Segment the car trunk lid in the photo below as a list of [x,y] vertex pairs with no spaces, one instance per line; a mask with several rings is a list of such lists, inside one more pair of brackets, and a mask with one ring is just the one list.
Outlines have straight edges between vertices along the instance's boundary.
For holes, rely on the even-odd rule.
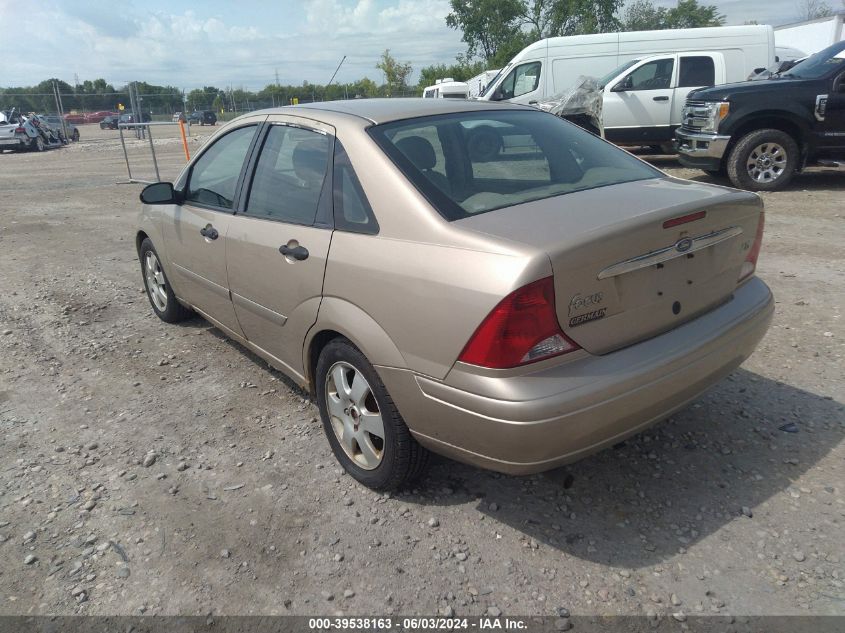
[[593,354],[604,354],[670,330],[729,300],[737,285],[743,261],[752,246],[762,206],[757,195],[672,178],[646,180],[598,188],[497,210],[459,221],[465,227],[537,247],[547,254],[553,267],[556,307],[559,324],[568,337]]

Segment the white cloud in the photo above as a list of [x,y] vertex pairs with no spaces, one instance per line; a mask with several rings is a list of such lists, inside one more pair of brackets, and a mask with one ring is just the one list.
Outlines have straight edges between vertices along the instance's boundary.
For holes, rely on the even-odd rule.
[[[58,77],[71,83],[76,72],[82,80],[102,77],[116,86],[134,79],[189,88],[204,85],[231,85],[258,88],[274,81],[277,69],[282,83],[325,83],[344,54],[348,57],[337,79],[346,82],[366,75],[377,78],[376,61],[386,47],[398,58],[412,63],[416,71],[427,64],[451,61],[464,48],[458,33],[446,27],[444,19],[449,10],[448,0],[317,0],[306,3],[292,2],[268,6],[264,3],[243,0],[233,13],[226,3],[224,11],[183,9],[178,2],[147,0],[143,3],[122,3],[117,11],[112,1],[32,3],[25,12],[14,11],[17,29],[2,28],[10,13],[0,10],[0,58],[21,60],[5,68],[1,81],[6,85],[32,85],[45,78]],[[0,8],[11,3],[1,0]]]
[[[261,87],[274,81],[276,70],[282,83],[326,83],[343,55],[348,56],[336,80],[343,82],[366,76],[378,80],[379,72],[374,68],[382,51],[389,48],[395,57],[412,64],[416,73],[425,65],[450,62],[465,49],[458,32],[445,26],[445,16],[450,12],[449,0],[277,0],[272,3],[250,0],[232,3],[221,0],[205,0],[202,6],[182,0],[126,0],[117,4],[112,0],[47,0],[22,4],[14,0],[0,0],[0,59],[5,60],[0,82],[7,86],[30,85],[54,76],[72,83],[75,72],[82,80],[101,77],[118,86],[132,79],[189,88],[205,85]],[[778,24],[796,18],[797,8],[794,0],[702,0],[706,4],[716,4],[732,24],[751,19]],[[658,5],[674,5],[676,0],[655,0]]]

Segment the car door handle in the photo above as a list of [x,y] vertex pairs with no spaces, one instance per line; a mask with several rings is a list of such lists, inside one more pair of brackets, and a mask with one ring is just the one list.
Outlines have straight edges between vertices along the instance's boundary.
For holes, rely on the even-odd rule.
[[669,97],[667,96],[655,96],[654,98],[653,96],[653,101],[660,102],[669,101]]
[[204,227],[200,230],[200,234],[204,237],[210,240],[216,240],[219,236],[218,231],[209,223]]
[[304,246],[298,245],[294,247],[286,245],[279,246],[279,252],[286,257],[288,257],[300,261],[307,259],[309,256],[309,251]]

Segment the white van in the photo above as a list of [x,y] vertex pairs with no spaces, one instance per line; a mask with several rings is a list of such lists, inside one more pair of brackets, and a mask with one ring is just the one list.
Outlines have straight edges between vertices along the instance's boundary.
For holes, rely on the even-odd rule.
[[496,77],[499,73],[500,69],[483,71],[479,74],[467,80],[468,89],[469,91],[468,95],[471,100],[477,98],[484,93],[490,81]]
[[[606,97],[612,92],[613,98],[605,102],[603,119],[607,138],[618,142],[645,142],[653,136],[655,145],[672,140],[673,124],[680,125],[680,112],[687,93],[693,88],[729,81],[743,81],[752,73],[771,66],[775,59],[773,27],[766,25],[741,26],[613,33],[550,38],[536,42],[519,53],[490,84],[480,99],[494,101],[507,100],[519,103],[536,104],[566,90],[581,74],[601,78]],[[629,75],[631,88],[612,90]],[[655,128],[641,134],[634,131],[638,127]]]
[[469,91],[467,83],[463,82],[457,82],[450,78],[435,81],[435,85],[424,88],[423,93],[423,98],[446,98],[467,99]]

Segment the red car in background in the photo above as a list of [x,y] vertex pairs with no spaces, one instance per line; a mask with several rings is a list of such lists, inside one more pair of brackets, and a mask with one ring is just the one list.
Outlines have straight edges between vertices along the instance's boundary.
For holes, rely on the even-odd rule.
[[108,116],[118,116],[118,113],[109,111],[96,111],[98,112],[90,113],[85,115],[85,123],[99,123]]
[[65,114],[64,118],[67,123],[76,124],[74,125],[82,124],[86,123],[86,119],[85,115],[81,114]]

